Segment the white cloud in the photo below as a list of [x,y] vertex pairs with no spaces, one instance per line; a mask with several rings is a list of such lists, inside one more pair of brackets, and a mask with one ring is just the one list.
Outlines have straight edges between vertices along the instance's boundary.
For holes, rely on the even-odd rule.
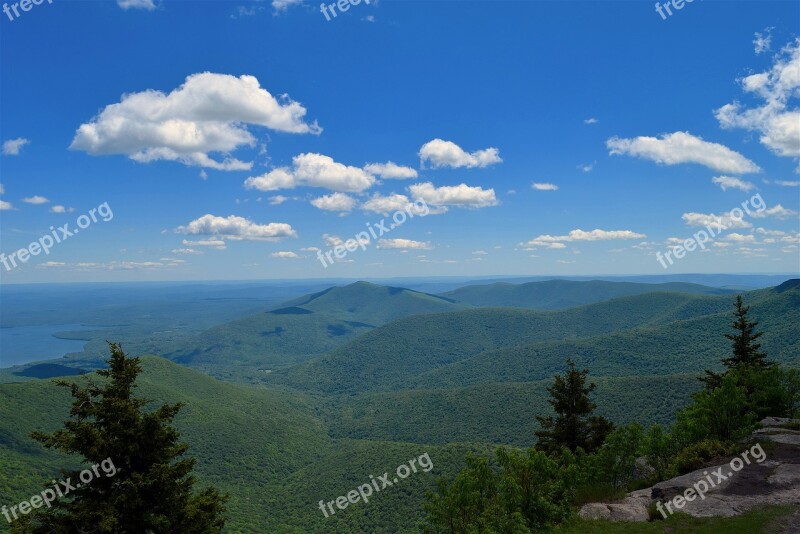
[[744,181],[735,177],[723,176],[712,177],[712,182],[718,185],[725,191],[730,188],[737,189],[746,192],[752,190],[755,186],[753,183]]
[[275,252],[271,254],[272,257],[282,259],[298,259],[301,257],[294,252],[288,251],[278,251],[280,252]]
[[237,6],[233,13],[231,14],[230,19],[236,19],[253,16],[259,12],[265,9],[261,6],[252,5],[254,6]]
[[27,197],[22,199],[23,202],[35,205],[39,205],[44,204],[50,202],[47,198],[39,195],[35,195],[31,197]]
[[327,233],[322,236],[326,244],[326,246],[331,247],[339,246],[344,244],[344,242],[340,236],[328,234]]
[[457,186],[448,186],[436,187],[430,182],[411,185],[409,190],[415,200],[422,200],[430,206],[452,206],[476,208],[498,205],[494,189],[484,189],[478,186],[470,187],[463,183]]
[[70,212],[70,213],[75,211],[75,208],[72,207],[68,208],[62,205],[53,205],[50,209],[49,211],[53,213],[65,213]]
[[586,173],[592,172],[595,164],[594,162],[590,164],[582,164],[577,166],[577,170],[578,169]]
[[773,28],[766,28],[763,33],[757,31],[754,35],[755,37],[753,41],[754,48],[755,54],[759,55],[770,50],[771,48],[771,32]]
[[398,238],[399,239],[381,239],[378,241],[377,248],[382,249],[412,250],[428,250],[433,248],[429,242],[424,242]]
[[554,191],[560,189],[557,185],[550,183],[533,183],[531,187],[535,190],[548,191]]
[[369,211],[386,215],[391,212],[404,211],[413,206],[413,204],[406,195],[394,194],[387,196],[383,196],[376,193],[374,196],[362,204],[361,208],[366,211]]
[[276,241],[288,237],[298,237],[292,226],[286,223],[280,223],[258,224],[239,216],[231,215],[227,217],[223,217],[207,214],[175,230],[179,233],[189,235],[205,235],[217,237],[222,240],[239,240]]
[[248,189],[256,189],[262,191],[272,191],[282,189],[291,189],[301,186],[318,187],[340,192],[361,192],[371,187],[377,181],[372,175],[359,168],[345,165],[334,161],[331,157],[314,153],[306,153],[293,157],[293,168],[281,167],[260,176],[247,178],[243,185]]
[[789,101],[797,98],[800,93],[800,38],[793,43],[787,46],[776,57],[775,62],[769,71],[748,76],[740,80],[744,91],[756,95],[764,101],[761,106],[746,109],[738,102],[727,104],[716,110],[715,115],[721,127],[726,129],[739,128],[760,133],[760,142],[779,156],[800,157],[800,108],[789,108]]
[[0,194],[4,194],[5,192],[3,184],[0,184]]
[[301,5],[303,2],[303,0],[272,0],[272,6],[276,12],[283,12],[287,11],[289,7],[296,5]]
[[329,211],[350,212],[357,203],[355,199],[345,194],[339,192],[317,198],[310,201],[311,204],[319,209]]
[[760,211],[753,211],[750,215],[754,218],[760,218],[773,217],[781,219],[797,216],[797,212],[784,208],[782,205],[778,204],[770,208]]
[[189,247],[197,246],[201,246],[215,248],[219,250],[223,250],[227,247],[223,239],[215,239],[199,240],[193,241],[184,239],[182,242],[183,245]]
[[755,237],[752,235],[746,235],[734,232],[727,235],[723,238],[727,241],[736,242],[755,242]]
[[420,161],[423,166],[425,162],[429,162],[433,168],[448,167],[456,168],[465,167],[469,168],[480,167],[485,167],[502,161],[499,155],[499,149],[495,148],[489,148],[469,153],[465,151],[455,143],[437,138],[423,145],[419,152]]
[[599,122],[597,118],[591,117],[592,118],[585,119],[584,122],[586,124],[594,124]]
[[305,247],[300,249],[301,251],[308,252],[317,252],[321,250],[317,247],[312,246],[310,247]]
[[287,201],[288,197],[281,195],[277,195],[269,198],[269,203],[272,205],[279,205]]
[[124,10],[133,9],[141,9],[150,11],[155,10],[157,6],[155,5],[154,0],[117,0],[117,5]]
[[205,253],[202,251],[198,251],[194,249],[190,248],[177,248],[179,249],[174,249],[171,251],[173,254],[192,255],[201,255]]
[[760,168],[754,163],[738,153],[720,144],[708,142],[687,132],[676,132],[664,135],[659,138],[642,136],[631,139],[611,138],[606,143],[611,155],[628,155],[651,160],[661,164],[672,165],[683,163],[697,163],[718,171],[739,174],[759,172]]
[[775,183],[781,186],[788,187],[800,187],[800,181],[790,181],[776,180]]
[[723,229],[746,228],[752,227],[752,224],[742,219],[732,217],[728,214],[722,215],[695,213],[697,212],[691,212],[682,214],[683,221],[689,226],[710,227],[716,232]]
[[398,165],[390,161],[383,164],[377,163],[373,163],[365,165],[364,170],[369,173],[384,179],[410,179],[417,178],[418,174],[416,170],[410,167],[402,166]]
[[2,150],[3,155],[15,156],[20,154],[22,147],[30,143],[29,139],[21,138],[15,138],[17,139],[7,140],[3,143]]
[[[70,148],[94,155],[123,154],[138,162],[161,160],[179,161],[184,164],[223,170],[249,170],[253,162],[244,162],[230,156],[231,152],[242,146],[255,146],[256,140],[246,126],[250,124],[290,133],[318,133],[322,130],[315,124],[304,123],[305,107],[283,95],[279,100],[260,86],[256,77],[247,75],[235,76],[206,72],[188,76],[183,85],[168,94],[154,90],[123,95],[121,102],[107,106],[91,121],[78,127]],[[223,156],[222,160],[212,158],[209,153],[217,153]]]
[[480,256],[487,255],[489,254],[485,251],[481,250],[477,250],[472,252],[472,255],[478,255]]
[[613,230],[609,231],[605,230],[597,229],[590,231],[584,231],[580,229],[571,230],[568,235],[555,236],[549,235],[540,235],[527,242],[519,244],[524,247],[539,247],[555,249],[561,249],[566,248],[565,242],[588,241],[596,241],[638,239],[645,238],[647,235],[627,230]]
[[14,209],[12,204],[6,201],[0,200],[0,211],[10,210]]

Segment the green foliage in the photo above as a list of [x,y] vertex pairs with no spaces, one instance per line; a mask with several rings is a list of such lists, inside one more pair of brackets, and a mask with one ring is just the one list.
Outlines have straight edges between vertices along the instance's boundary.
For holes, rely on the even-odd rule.
[[588,370],[578,371],[573,361],[568,358],[566,373],[562,376],[555,376],[553,386],[546,388],[551,397],[549,402],[556,414],[555,418],[551,416],[536,416],[542,428],[535,432],[538,439],[536,448],[551,454],[558,453],[562,447],[566,447],[574,453],[579,447],[588,452],[593,452],[601,446],[606,436],[614,426],[603,417],[591,415],[596,406],[589,397],[596,387],[594,383],[586,384],[588,374]]
[[543,310],[554,310],[585,305],[617,298],[655,292],[671,292],[704,295],[723,295],[732,291],[688,283],[672,283],[650,284],[626,282],[552,280],[518,284],[503,282],[485,285],[470,285],[442,294],[460,302],[482,307],[516,307]]
[[[575,518],[568,523],[557,527],[553,532],[560,534],[672,534],[676,532],[695,534],[718,534],[722,533],[739,534],[749,534],[783,532],[782,528],[795,511],[791,506],[778,506],[750,511],[733,517],[698,518],[682,513],[673,514],[667,520],[644,523],[638,522],[615,522],[604,520],[584,520]],[[662,518],[661,514],[657,513],[658,518]]]
[[530,448],[526,453],[501,447],[496,451],[497,467],[493,466],[487,458],[470,457],[467,461],[467,466],[450,484],[443,480],[439,482],[438,493],[430,493],[425,508],[428,515],[428,522],[424,530],[429,533],[494,533],[501,534],[510,533],[523,534],[540,531],[569,517],[571,495],[569,485],[568,466],[563,465],[539,451]]
[[[210,487],[193,494],[194,478],[191,474],[196,460],[183,457],[189,446],[179,442],[179,432],[171,425],[182,404],[164,405],[151,412],[142,411],[148,402],[133,395],[141,368],[139,358],[127,358],[118,344],[110,343],[109,369],[96,372],[106,380],[100,386],[90,380],[86,386],[61,381],[60,385],[69,388],[73,401],[70,417],[62,429],[49,434],[35,431],[32,436],[46,447],[81,456],[86,463],[106,465],[110,460],[113,473],[109,469],[105,477],[97,477],[89,484],[78,485],[67,497],[56,500],[49,509],[42,508],[14,525],[17,531],[25,534],[66,533],[84,530],[101,533],[174,532],[209,534],[222,531],[225,521],[223,517],[225,497]],[[66,479],[81,480],[79,469],[63,474]]]
[[716,439],[706,439],[692,444],[679,451],[674,461],[674,469],[677,475],[682,475],[706,466],[736,451],[736,446],[730,444],[726,444]]

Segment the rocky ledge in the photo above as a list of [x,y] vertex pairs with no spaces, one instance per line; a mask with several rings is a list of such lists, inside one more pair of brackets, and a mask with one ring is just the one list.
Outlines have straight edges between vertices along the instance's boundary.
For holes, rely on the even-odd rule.
[[[685,513],[695,517],[734,516],[758,507],[773,505],[800,505],[800,431],[796,430],[799,419],[766,418],[760,422],[761,427],[742,446],[743,452],[759,444],[771,442],[765,459],[759,462],[750,455],[750,463],[743,462],[741,469],[733,473],[731,463],[736,457],[732,457],[728,463],[701,469],[657,484],[649,488],[631,492],[623,500],[607,503],[589,503],[580,508],[579,517],[586,519],[604,519],[614,521],[648,521],[650,507],[658,503],[666,516],[668,502],[672,511]],[[696,489],[704,490],[701,480],[708,489],[700,499]],[[794,519],[800,520],[796,513]]]

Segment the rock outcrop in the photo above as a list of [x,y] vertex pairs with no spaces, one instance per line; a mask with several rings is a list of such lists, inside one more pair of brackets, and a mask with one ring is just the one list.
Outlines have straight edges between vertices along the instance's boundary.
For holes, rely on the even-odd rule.
[[[795,430],[800,421],[776,418],[767,418],[761,421],[761,426],[742,446],[742,452],[751,450],[758,444],[772,443],[766,449],[766,459],[752,453],[748,455],[749,463],[742,461],[742,467],[737,470],[733,468],[731,462],[743,455],[730,458],[728,463],[705,468],[659,483],[649,488],[629,493],[623,500],[607,503],[588,503],[581,508],[579,516],[585,519],[603,519],[615,521],[649,521],[649,507],[658,502],[668,515],[667,502],[672,511],[685,513],[695,517],[734,516],[754,508],[772,505],[800,505],[800,430]],[[696,490],[687,494],[688,489],[703,489],[708,488],[701,498]],[[678,508],[673,498],[687,496],[677,501]],[[794,514],[792,526],[798,517]]]

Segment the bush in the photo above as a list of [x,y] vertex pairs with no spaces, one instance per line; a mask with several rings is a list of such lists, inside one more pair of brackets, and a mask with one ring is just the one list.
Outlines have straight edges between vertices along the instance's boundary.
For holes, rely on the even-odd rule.
[[728,445],[716,439],[707,439],[691,445],[680,451],[676,457],[674,464],[674,468],[678,475],[682,475],[702,468],[714,463],[714,460],[721,459],[735,452],[736,445]]

